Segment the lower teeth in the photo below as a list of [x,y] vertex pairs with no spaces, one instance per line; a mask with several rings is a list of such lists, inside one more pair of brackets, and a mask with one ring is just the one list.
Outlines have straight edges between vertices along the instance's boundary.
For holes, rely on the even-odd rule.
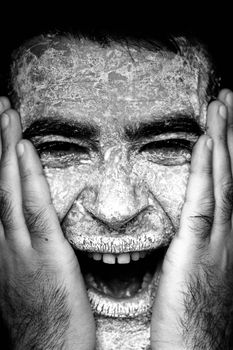
[[149,273],[146,273],[144,276],[142,284],[140,290],[137,292],[140,292],[148,288],[149,285],[151,281],[153,276]]

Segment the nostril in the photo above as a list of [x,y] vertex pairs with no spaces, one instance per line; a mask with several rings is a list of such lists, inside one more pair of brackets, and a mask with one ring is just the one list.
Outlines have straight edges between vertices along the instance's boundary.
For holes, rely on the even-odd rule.
[[124,228],[125,225],[130,223],[131,222],[140,214],[144,211],[145,208],[141,210],[136,212],[135,213],[130,215],[117,217],[115,216],[107,217],[99,213],[95,213],[95,212],[89,209],[87,211],[91,217],[95,220],[99,221],[102,224],[112,229],[117,230]]
[[94,188],[90,187],[88,189],[84,189],[80,195],[79,196],[79,200],[82,201],[84,207],[94,206],[96,202],[98,195],[97,191]]

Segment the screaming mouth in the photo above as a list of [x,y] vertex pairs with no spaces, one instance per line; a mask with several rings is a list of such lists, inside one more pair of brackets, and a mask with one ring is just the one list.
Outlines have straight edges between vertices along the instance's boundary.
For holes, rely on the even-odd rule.
[[155,298],[160,276],[162,263],[167,249],[167,247],[160,247],[153,250],[140,251],[115,254],[90,252],[78,250],[75,251],[77,256],[86,285],[87,291],[91,304],[94,313],[103,316],[121,318],[129,318],[141,315],[149,315],[151,311],[152,305]]

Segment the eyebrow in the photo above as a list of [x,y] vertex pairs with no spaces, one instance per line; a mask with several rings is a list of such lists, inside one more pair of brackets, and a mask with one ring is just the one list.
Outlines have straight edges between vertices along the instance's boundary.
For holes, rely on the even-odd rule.
[[[139,124],[131,125],[126,125],[125,130],[125,135],[126,140],[131,142],[171,132],[182,132],[191,133],[199,136],[204,132],[196,120],[190,115],[177,113],[175,114],[165,116],[146,122],[140,122]],[[77,138],[96,142],[100,134],[100,130],[98,126],[95,126],[85,122],[75,121],[66,121],[63,117],[53,118],[47,117],[33,122],[23,133],[23,137],[26,139],[30,139],[34,137],[53,135],[58,135],[69,138]]]
[[174,114],[161,117],[161,119],[157,118],[153,120],[133,125],[127,125],[125,128],[125,138],[129,141],[136,141],[140,140],[144,138],[148,138],[166,133],[177,132],[182,132],[191,133],[200,136],[204,131],[198,123],[193,116],[185,114],[178,113]]
[[78,121],[72,121],[62,120],[62,118],[45,118],[38,120],[34,121],[23,133],[23,138],[30,139],[37,136],[59,135],[64,137],[71,138],[77,138],[87,140],[91,140],[96,141],[99,135],[99,130],[98,126],[94,126],[87,123],[82,122]]

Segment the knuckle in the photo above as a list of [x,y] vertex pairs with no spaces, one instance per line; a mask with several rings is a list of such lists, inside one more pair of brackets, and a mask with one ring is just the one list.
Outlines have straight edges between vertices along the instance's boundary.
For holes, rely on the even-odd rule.
[[31,189],[27,189],[27,192],[23,200],[23,206],[25,211],[30,213],[31,211],[32,213],[36,212],[42,208],[46,208],[52,205],[52,201],[50,197],[47,197],[44,191],[40,191],[38,188],[37,190]]
[[[3,156],[0,162],[1,167],[2,169],[6,169],[10,167],[11,167],[12,163],[12,159],[8,156],[4,155],[6,156]],[[5,145],[4,150],[5,153],[8,153],[10,149],[10,145]]]
[[200,173],[203,175],[211,175],[213,171],[212,166],[213,165],[209,164],[205,163],[206,164],[202,164],[202,166],[200,168]]
[[7,205],[7,206],[11,204],[11,199],[12,195],[10,190],[5,186],[4,187],[1,183],[0,188],[0,204],[3,206]]
[[190,226],[189,225],[190,228],[195,234],[197,236],[202,240],[206,240],[209,237],[211,229],[212,229],[213,221],[213,216],[200,214],[201,213],[197,213],[197,214],[189,216]]
[[197,212],[203,214],[201,215],[213,216],[214,213],[215,201],[214,195],[211,188],[210,190],[202,191],[198,192],[198,198],[194,198],[196,199],[186,197],[186,199],[184,205],[190,213],[190,209],[193,213]]
[[233,202],[233,182],[231,181],[223,183],[219,186],[221,187],[220,190],[221,196],[220,203],[218,206],[220,214],[221,220],[222,222],[226,222],[230,220],[232,214]]
[[0,215],[1,219],[8,227],[13,226],[13,219],[12,210],[13,212],[12,194],[10,190],[5,187],[4,188],[1,184],[0,189]]
[[33,170],[35,169],[27,167],[29,168],[24,169],[23,173],[21,175],[21,179],[23,182],[27,182],[32,181],[33,178],[36,177],[40,178],[43,177],[43,178],[45,177],[43,171],[38,172],[34,173],[36,172]]
[[216,138],[219,143],[220,144],[225,148],[227,149],[227,139],[224,133],[221,132],[217,134],[216,137]]
[[202,177],[209,178],[213,171],[211,165],[206,164],[202,164],[199,166],[191,166],[190,171],[190,176],[195,176]]
[[33,176],[33,173],[31,169],[30,168],[26,168],[21,174],[20,176],[22,181],[25,182],[29,181]]
[[221,188],[221,190],[224,198],[225,197],[229,200],[232,205],[233,203],[233,181],[231,180],[229,181],[228,181],[224,183],[222,183]]
[[200,211],[203,215],[212,216],[213,216],[214,211],[215,203],[214,197],[212,193],[209,193],[209,196],[207,197],[202,198],[198,205],[199,205]]
[[49,206],[44,207],[40,207],[34,204],[35,205],[31,205],[26,208],[24,208],[24,213],[27,226],[30,233],[40,237],[45,237],[50,232],[51,228],[50,221]]

